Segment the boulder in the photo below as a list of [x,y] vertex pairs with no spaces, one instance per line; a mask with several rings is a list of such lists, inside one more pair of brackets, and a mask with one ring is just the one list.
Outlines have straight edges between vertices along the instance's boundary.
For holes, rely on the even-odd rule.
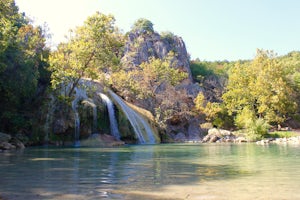
[[211,143],[216,142],[234,142],[236,138],[237,137],[230,132],[230,131],[222,129],[213,128],[208,130],[208,134],[202,139],[202,142],[206,143],[207,142]]
[[23,144],[24,143],[19,140],[15,138],[14,138],[9,142],[18,149],[24,149],[25,147],[25,145]]
[[11,143],[5,142],[1,142],[0,145],[0,149],[3,150],[9,150],[16,149],[16,146],[12,145]]
[[7,142],[11,140],[11,136],[7,134],[3,133],[0,132],[0,143],[5,142]]
[[245,137],[239,136],[241,137],[237,137],[235,140],[235,142],[240,143],[247,142],[247,139]]
[[0,150],[9,150],[20,149],[24,149],[25,147],[23,143],[19,140],[15,138],[13,138],[9,135],[4,133],[0,133]]

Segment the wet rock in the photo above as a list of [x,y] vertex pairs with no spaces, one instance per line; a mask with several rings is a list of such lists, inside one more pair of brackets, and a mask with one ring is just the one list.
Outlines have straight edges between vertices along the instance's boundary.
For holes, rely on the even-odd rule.
[[24,149],[25,147],[25,145],[19,140],[15,138],[14,138],[9,142],[18,149]]
[[215,142],[220,139],[217,135],[211,135],[209,139],[210,144],[211,143]]
[[110,135],[104,134],[92,134],[88,139],[80,141],[81,142],[81,146],[98,147],[108,147],[117,146],[121,146],[125,144],[123,141],[118,140],[114,137]]
[[11,150],[16,149],[16,146],[15,146],[10,143],[6,142],[2,142],[1,144],[0,142],[0,149],[3,150]]
[[66,131],[68,127],[66,121],[67,120],[62,119],[58,119],[54,122],[54,126],[53,129],[54,133],[62,133],[66,132]]
[[9,135],[4,133],[0,133],[0,150],[9,150],[20,149],[24,149],[25,147],[23,143],[19,140],[17,138],[13,138]]
[[5,142],[9,142],[7,141],[11,140],[11,136],[7,134],[3,133],[0,132],[0,143]]
[[183,142],[187,140],[187,139],[184,133],[180,132],[181,133],[177,133],[174,138],[174,141],[177,142]]

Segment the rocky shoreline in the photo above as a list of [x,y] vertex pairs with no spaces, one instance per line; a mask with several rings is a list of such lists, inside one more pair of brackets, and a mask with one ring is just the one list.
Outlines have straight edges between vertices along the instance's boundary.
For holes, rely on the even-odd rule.
[[262,145],[275,144],[300,144],[300,136],[293,136],[295,137],[283,138],[269,138],[261,140],[256,142],[256,144]]
[[[196,140],[181,140],[175,142],[190,143],[249,143],[253,141],[248,141],[246,137],[242,136],[238,136],[234,134],[230,131],[222,129],[213,128],[208,130],[208,134],[202,139]],[[126,144],[122,141],[115,140],[112,136],[104,134],[105,135],[96,134],[86,140],[82,141],[82,146],[106,147],[110,147],[121,146]],[[0,152],[5,151],[23,149],[26,147],[19,139],[15,137],[11,137],[10,135],[0,132]],[[298,136],[289,137],[281,138],[267,138],[254,142],[259,145],[278,144],[291,144],[300,145],[300,135]]]
[[[208,134],[201,140],[197,141],[186,141],[184,142],[191,143],[245,143],[249,143],[253,141],[246,140],[248,139],[247,138],[243,136],[238,136],[234,134],[230,131],[221,129],[213,128],[208,130]],[[294,137],[274,138],[267,138],[254,142],[259,145],[278,144],[299,144],[300,146],[300,136],[292,136]]]
[[25,146],[19,139],[15,137],[11,137],[10,135],[3,133],[0,132],[0,152],[3,151],[9,150],[24,149],[25,147]]

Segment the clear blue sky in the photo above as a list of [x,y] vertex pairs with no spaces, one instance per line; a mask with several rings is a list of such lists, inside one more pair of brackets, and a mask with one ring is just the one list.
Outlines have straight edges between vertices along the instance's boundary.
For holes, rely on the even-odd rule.
[[133,23],[140,18],[145,18],[150,20],[154,24],[154,28],[157,32],[170,31],[184,39],[188,51],[191,55],[192,59],[198,58],[201,60],[222,60],[253,59],[257,48],[269,50],[273,50],[280,55],[284,55],[291,51],[300,50],[300,0],[150,0],[146,1],[142,0],[16,0],[16,2],[22,12],[34,19],[38,24],[47,23],[53,36],[52,39],[54,44],[59,43],[68,32],[69,29],[81,25],[86,18],[98,11],[107,14],[113,14],[116,19],[116,25],[125,32],[129,31]]

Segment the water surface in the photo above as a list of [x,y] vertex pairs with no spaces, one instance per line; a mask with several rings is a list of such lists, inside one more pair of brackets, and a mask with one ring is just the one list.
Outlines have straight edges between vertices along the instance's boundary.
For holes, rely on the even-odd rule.
[[0,196],[10,200],[37,199],[76,199],[80,200],[99,199],[300,199],[299,189],[300,185],[300,146],[277,145],[261,146],[253,144],[169,144],[167,145],[140,145],[115,148],[28,148],[21,152],[0,153]]

